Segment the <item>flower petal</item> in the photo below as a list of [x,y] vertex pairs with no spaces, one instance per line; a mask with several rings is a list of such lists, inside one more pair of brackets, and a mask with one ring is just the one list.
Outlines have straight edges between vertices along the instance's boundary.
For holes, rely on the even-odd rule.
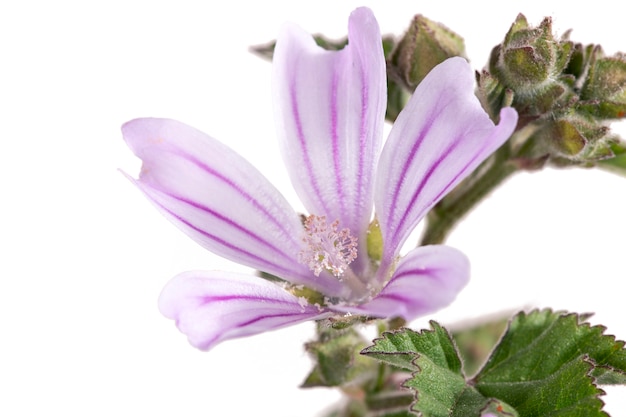
[[517,114],[513,108],[506,108],[501,111],[499,125],[494,125],[474,94],[474,81],[472,69],[464,59],[459,57],[448,59],[433,69],[420,84],[394,124],[381,155],[375,193],[376,210],[384,242],[384,262],[391,262],[408,236],[427,211],[492,153],[507,140],[514,130],[517,122]]
[[300,218],[276,189],[248,162],[229,148],[199,131],[174,120],[162,119],[136,119],[123,126],[124,138],[137,156],[143,160],[142,170],[137,184],[153,203],[175,224],[204,247],[221,256],[240,263],[281,277],[295,283],[306,285],[328,294],[334,294],[342,287],[335,279],[327,275],[316,277],[303,265],[297,262],[297,255],[303,244],[300,238],[304,233]]
[[340,220],[341,226],[364,238],[373,205],[373,174],[380,147],[386,102],[386,70],[379,27],[371,11],[365,7],[352,12],[349,21],[349,44],[340,51],[326,51],[316,45],[312,37],[296,26],[287,25],[278,37],[274,57],[275,106],[279,140],[292,183],[308,211],[312,214],[328,216],[329,221]]
[[469,262],[463,253],[453,248],[442,245],[416,247],[401,259],[394,274],[389,282],[374,299],[355,308],[342,307],[341,311],[378,317],[402,317],[408,321],[440,309],[450,304],[469,280]]
[[249,275],[211,271],[195,271],[181,274],[172,279],[162,291],[159,301],[159,308],[162,314],[175,321],[180,331],[186,335],[192,345],[202,350],[208,350],[217,344],[225,340],[247,336],[327,316],[316,307],[307,304],[271,282]]

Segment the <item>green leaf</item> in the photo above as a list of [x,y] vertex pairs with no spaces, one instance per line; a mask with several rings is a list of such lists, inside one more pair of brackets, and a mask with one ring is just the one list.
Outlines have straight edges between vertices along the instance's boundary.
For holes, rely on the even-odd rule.
[[469,417],[487,414],[505,416],[606,417],[600,397],[603,393],[596,384],[626,384],[626,350],[623,342],[604,334],[605,327],[593,326],[585,322],[590,316],[544,310],[518,314],[512,319],[506,332],[483,367],[473,379],[467,381],[461,370],[461,361],[456,347],[448,332],[435,322],[431,322],[431,330],[416,332],[407,329],[385,334],[361,353],[412,373],[402,386],[413,391],[416,399],[410,409],[425,417]]
[[509,321],[509,317],[498,317],[484,322],[475,324],[470,327],[463,327],[451,332],[463,362],[463,368],[465,375],[474,375],[484,363],[504,332]]
[[601,411],[602,401],[598,398],[603,393],[594,383],[594,376],[598,383],[624,383],[626,372],[626,352],[624,342],[616,341],[614,337],[603,335],[605,328],[601,326],[593,326],[583,322],[587,317],[548,310],[519,314],[513,318],[507,331],[484,367],[475,378],[475,388],[484,395],[504,400],[523,415],[591,416],[607,416]]
[[[483,395],[499,398],[506,398],[509,404],[516,409],[521,416],[546,415],[555,415],[573,417],[581,417],[608,416],[601,409],[603,404],[599,397],[604,392],[593,384],[593,379],[588,375],[593,368],[593,364],[584,355],[566,363],[558,369],[543,378],[534,380],[521,375],[515,380],[492,382],[478,382],[476,387]],[[514,365],[515,370],[522,370],[524,365]]]
[[607,383],[613,381],[625,381],[626,369],[626,352],[623,341],[616,341],[614,336],[603,335],[605,328],[601,326],[592,326],[584,322],[587,317],[548,310],[530,312],[530,314],[520,313],[513,318],[506,333],[476,379],[478,384],[506,381],[521,381],[538,380],[549,377],[571,361],[579,359],[585,355],[589,357],[594,365],[593,376],[599,379],[598,383]]
[[418,333],[408,329],[383,334],[382,338],[375,340],[375,344],[364,350],[363,354],[403,369],[413,371],[413,377],[404,383],[405,387],[414,391],[416,395],[416,401],[410,409],[423,416],[444,417],[456,416],[460,417],[473,416],[479,416],[481,410],[488,405],[489,399],[484,397],[466,382],[461,370],[462,364],[455,346],[449,333],[436,322],[431,322],[431,330]]
[[374,341],[374,345],[363,350],[361,353],[387,363],[411,371],[419,369],[413,362],[419,354],[428,355],[436,366],[441,366],[462,377],[462,364],[451,338],[447,331],[436,322],[430,321],[432,331],[415,332],[409,329],[402,329],[401,331],[384,333],[383,337]]

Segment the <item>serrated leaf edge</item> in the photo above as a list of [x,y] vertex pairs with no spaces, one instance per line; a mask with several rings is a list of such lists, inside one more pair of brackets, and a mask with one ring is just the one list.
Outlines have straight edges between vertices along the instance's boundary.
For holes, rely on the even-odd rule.
[[[510,330],[511,323],[519,316],[527,317],[532,314],[537,313],[549,313],[558,315],[562,317],[576,316],[577,320],[577,325],[583,327],[601,329],[600,335],[604,337],[609,337],[615,343],[620,344],[622,349],[626,344],[626,342],[617,339],[615,335],[603,333],[608,329],[603,325],[592,325],[587,321],[594,313],[580,313],[568,312],[564,310],[554,310],[550,308],[541,309],[537,308],[529,311],[521,311],[513,316],[509,321],[506,328],[501,337],[499,342],[493,348],[492,353],[497,349],[502,339]],[[606,393],[597,382],[597,378],[592,375],[593,371],[597,368],[611,369],[615,372],[626,375],[626,372],[618,370],[608,365],[599,365],[587,354],[582,355],[572,359],[568,363],[579,358],[590,365],[589,370],[584,375],[590,379],[591,383],[598,391],[596,397],[601,404],[600,411],[608,417],[611,417],[604,410],[605,403],[602,398]],[[472,380],[467,380],[468,384],[473,385],[473,377]],[[490,355],[483,367],[489,361]],[[476,375],[480,374],[481,368]]]
[[[405,327],[396,330],[383,332],[380,337],[375,338],[372,345],[362,350],[360,354],[367,356],[375,354],[383,356],[404,355],[402,356],[412,355],[415,357],[410,361],[416,370],[410,371],[410,377],[405,379],[400,385],[403,388],[413,392],[414,399],[409,406],[408,411],[417,417],[424,417],[423,412],[414,410],[414,406],[417,404],[418,400],[419,391],[404,384],[415,377],[423,370],[415,363],[422,355],[417,352],[367,352],[367,350],[375,346],[378,341],[386,339],[385,335],[392,335],[406,331],[415,333],[418,335],[422,335],[426,333],[436,333],[435,325],[443,330],[453,346],[458,357],[462,364],[462,358],[459,353],[456,343],[449,330],[434,320],[430,320],[429,324],[431,328],[418,331]],[[470,383],[463,372],[463,367],[461,367],[461,375],[467,384],[466,388],[470,388]]]
[[[430,320],[429,324],[432,328],[418,331],[405,327],[390,331],[384,331],[380,337],[373,339],[372,345],[367,347],[360,351],[360,355],[371,356],[375,354],[383,356],[408,356],[412,355],[415,357],[409,362],[417,369],[419,369],[415,362],[422,355],[418,352],[411,351],[403,352],[372,352],[367,350],[376,346],[377,342],[387,339],[387,335],[393,336],[393,335],[404,332],[411,332],[421,336],[426,333],[436,333],[435,325],[443,330],[444,330],[448,338],[454,347],[458,357],[462,363],[462,359],[459,353],[458,348],[454,339],[451,335],[447,328],[442,326],[434,320]],[[465,379],[465,375],[461,372]]]

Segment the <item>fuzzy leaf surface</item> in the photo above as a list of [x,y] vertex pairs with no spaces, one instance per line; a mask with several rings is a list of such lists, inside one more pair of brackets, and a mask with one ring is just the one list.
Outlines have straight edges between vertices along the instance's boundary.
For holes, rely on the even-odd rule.
[[488,415],[517,416],[606,417],[600,396],[604,394],[597,384],[624,384],[626,380],[626,350],[623,342],[604,334],[604,326],[592,326],[586,321],[590,316],[544,310],[527,313],[519,313],[510,322],[507,330],[482,369],[469,381],[463,373],[458,350],[448,332],[437,323],[431,321],[431,329],[418,332],[406,329],[385,334],[361,353],[413,373],[403,386],[415,392],[415,401],[410,409],[424,417],[459,417]]
[[463,376],[461,359],[449,333],[436,322],[431,322],[431,330],[425,330],[419,333],[408,329],[383,334],[382,338],[375,340],[375,344],[365,349],[362,353],[391,365],[413,372],[412,377],[403,385],[415,392],[416,400],[410,409],[423,417],[446,417],[477,416],[489,405],[489,400],[468,384]]

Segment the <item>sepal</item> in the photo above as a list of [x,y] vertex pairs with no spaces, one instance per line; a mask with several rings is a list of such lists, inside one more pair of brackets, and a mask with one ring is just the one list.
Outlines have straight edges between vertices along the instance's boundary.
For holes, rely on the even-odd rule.
[[433,68],[450,57],[459,56],[465,57],[465,47],[463,38],[440,23],[432,21],[421,15],[416,15],[407,31],[398,43],[388,59],[388,68],[391,78],[398,80],[410,91],[414,90],[417,86]]
[[367,342],[352,326],[354,320],[362,320],[358,316],[348,322],[344,320],[335,321],[330,319],[318,322],[318,336],[317,340],[307,343],[305,348],[315,363],[314,368],[302,384],[303,388],[323,386],[328,387],[342,386],[357,383],[375,374],[377,367],[373,362],[362,356],[358,355],[359,351],[366,346]]

